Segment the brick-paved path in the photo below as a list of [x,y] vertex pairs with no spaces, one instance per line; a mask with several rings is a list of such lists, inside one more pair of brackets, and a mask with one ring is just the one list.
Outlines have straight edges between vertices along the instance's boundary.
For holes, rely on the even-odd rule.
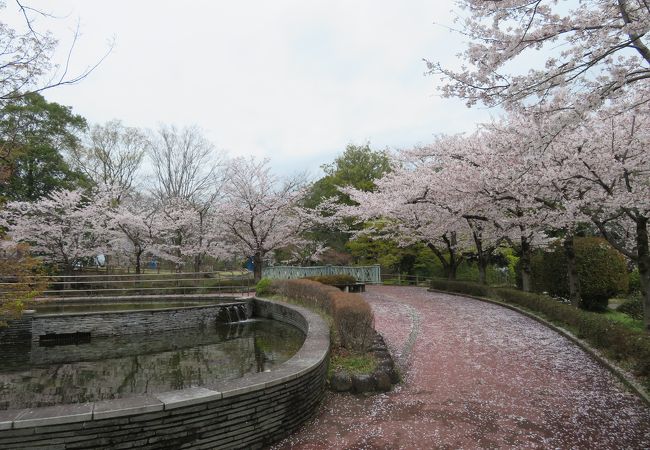
[[532,448],[556,448],[613,449],[650,447],[650,409],[628,391],[607,371],[571,342],[535,321],[504,308],[470,299],[427,292],[424,288],[370,286],[365,295],[375,313],[377,329],[383,334],[405,375],[405,382],[390,393],[365,397],[328,393],[319,415],[296,434],[279,444],[276,448],[335,449]]

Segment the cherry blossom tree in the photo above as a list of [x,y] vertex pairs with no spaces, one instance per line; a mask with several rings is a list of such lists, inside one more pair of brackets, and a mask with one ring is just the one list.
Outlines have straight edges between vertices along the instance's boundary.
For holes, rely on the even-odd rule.
[[[172,198],[158,205],[156,221],[159,238],[157,249],[159,256],[176,264],[178,271],[190,258],[194,263],[197,272],[196,261],[201,261],[207,256],[218,258],[231,256],[231,249],[225,240],[223,231],[220,227],[221,211],[218,216],[214,214],[202,215],[191,202],[178,198]],[[210,206],[216,208],[214,204]]]
[[544,227],[551,209],[543,207],[545,203],[551,204],[550,196],[553,192],[542,188],[538,169],[540,152],[533,153],[534,148],[539,150],[540,142],[535,139],[522,140],[518,126],[508,127],[505,122],[485,128],[470,136],[440,136],[430,145],[400,152],[395,159],[395,170],[377,182],[377,190],[369,193],[352,190],[346,191],[359,206],[340,210],[340,214],[358,217],[362,219],[385,218],[384,228],[388,225],[403,245],[415,242],[425,243],[440,261],[450,279],[455,278],[456,270],[469,251],[477,255],[481,281],[485,282],[487,265],[491,256],[506,239],[519,245],[524,289],[530,290],[530,262],[533,246],[546,244]]
[[[646,326],[650,327],[650,251],[648,243],[648,224],[650,220],[650,155],[647,150],[650,143],[650,109],[645,103],[636,102],[639,106],[631,110],[626,106],[635,102],[635,98],[629,99],[621,98],[619,103],[615,102],[597,111],[586,114],[578,124],[553,142],[545,156],[549,180],[564,192],[568,206],[567,210],[577,217],[584,217],[591,220],[603,236],[617,249],[638,266],[641,280]],[[637,98],[638,92],[631,95]]]
[[447,201],[449,174],[444,166],[445,154],[437,151],[446,145],[440,139],[438,148],[429,147],[406,151],[394,157],[392,171],[376,181],[375,191],[364,191],[352,188],[341,189],[355,204],[351,206],[342,205],[338,207],[337,217],[342,218],[352,217],[361,222],[369,221],[370,225],[356,232],[357,236],[374,233],[393,239],[403,246],[422,242],[436,255],[449,279],[455,279],[457,269],[463,259],[463,252],[470,244],[470,237],[460,210],[463,206]]
[[297,205],[304,195],[304,183],[302,177],[297,177],[281,179],[272,174],[267,160],[257,161],[253,159],[236,158],[231,161],[228,167],[226,179],[223,189],[223,199],[219,204],[218,228],[214,230],[214,234],[223,235],[225,240],[240,254],[253,258],[255,280],[260,281],[265,257],[271,252],[277,249],[294,245],[301,246],[304,242],[300,235],[310,223],[308,214]]
[[[491,155],[497,157],[500,147],[506,151],[508,169],[520,165],[513,160],[517,155],[526,162],[517,170],[521,175],[508,184],[508,197],[523,201],[530,218],[534,218],[542,228],[564,231],[564,246],[569,264],[569,282],[572,302],[577,305],[580,300],[580,288],[575,267],[575,254],[572,243],[575,230],[582,223],[591,221],[608,241],[639,267],[644,298],[647,304],[648,268],[648,227],[650,192],[650,164],[647,150],[650,135],[647,131],[650,118],[648,106],[642,100],[643,92],[630,92],[604,105],[598,110],[577,111],[573,110],[557,111],[551,114],[543,110],[537,115],[510,114],[504,122],[490,125],[489,132],[493,138]],[[496,180],[499,174],[488,174],[488,180]],[[484,142],[492,142],[485,136]]]
[[[445,83],[442,90],[445,95],[463,98],[470,105],[480,102],[489,105],[519,103],[523,101],[552,102],[554,92],[559,89],[569,90],[571,94],[564,99],[570,102],[557,107],[575,106],[579,109],[600,105],[601,100],[614,97],[630,85],[646,85],[650,74],[650,51],[648,47],[648,32],[650,28],[650,8],[646,1],[628,0],[584,0],[577,2],[550,0],[458,0],[457,32],[469,39],[465,50],[460,56],[465,64],[457,71],[435,62],[428,62],[431,74],[441,75]],[[543,62],[535,67],[535,61]],[[517,70],[523,66],[528,70]]]
[[[496,197],[516,203],[516,208],[510,208],[510,217],[532,217],[528,213],[536,207],[549,217],[540,221],[564,231],[564,243],[569,263],[569,280],[574,303],[580,300],[577,274],[571,272],[575,255],[572,249],[572,237],[576,224],[588,216],[612,242],[622,240],[623,220],[628,220],[642,229],[645,213],[618,198],[606,182],[596,182],[602,174],[599,162],[608,161],[610,169],[620,167],[620,162],[633,152],[610,126],[608,135],[600,129],[613,116],[629,113],[639,124],[647,113],[645,105],[650,99],[650,53],[647,36],[650,29],[650,9],[646,2],[629,0],[586,0],[578,2],[547,0],[518,0],[506,1],[458,0],[457,31],[469,39],[465,50],[460,56],[465,64],[457,70],[429,61],[430,72],[443,78],[443,94],[465,99],[470,106],[480,102],[489,106],[503,105],[511,112],[507,124],[491,134],[498,146],[511,140],[513,150],[505,155],[517,155],[514,145],[525,148],[532,163],[515,185],[520,194]],[[592,136],[600,136],[601,142],[609,142],[612,153],[618,155],[613,159],[598,145],[587,145],[583,141],[595,143]],[[615,179],[624,184],[632,177],[633,169],[625,173],[605,178],[610,182]],[[522,238],[522,267],[526,273],[528,243]],[[627,251],[628,256],[639,261],[636,246],[634,252]],[[595,193],[603,190],[607,198],[596,199]],[[544,177],[531,183],[531,175]],[[527,112],[528,116],[514,117],[517,113]],[[567,166],[575,169],[570,173],[566,172]],[[500,188],[492,191],[499,196]]]
[[34,202],[9,202],[2,213],[3,223],[7,230],[7,234],[17,243],[29,243],[34,254],[43,258],[46,262],[58,266],[68,273],[72,272],[87,260],[105,252],[107,243],[107,232],[104,226],[104,216],[108,210],[107,196],[100,194],[92,198],[79,189],[71,191],[57,191],[42,199]]
[[[512,224],[507,221],[509,212],[499,208],[502,204],[496,204],[498,199],[493,194],[494,186],[487,183],[490,179],[485,177],[486,172],[493,169],[498,156],[490,157],[492,150],[487,145],[488,140],[486,136],[476,133],[469,136],[440,136],[430,145],[402,152],[402,159],[406,158],[406,165],[413,164],[422,165],[427,175],[418,176],[414,182],[425,180],[427,184],[425,193],[411,201],[428,204],[437,204],[458,219],[457,223],[458,229],[465,237],[466,244],[463,253],[476,255],[479,272],[479,281],[485,284],[488,263],[499,246],[506,241]],[[515,170],[515,166],[510,166],[510,170]]]
[[135,273],[140,274],[142,270],[142,258],[153,255],[162,256],[159,243],[161,232],[159,217],[159,213],[152,199],[146,198],[142,195],[132,194],[111,209],[107,221],[107,228],[111,231],[108,244],[109,253],[118,257],[126,255],[135,268]]
[[523,290],[530,291],[532,251],[534,247],[544,247],[551,241],[545,232],[551,228],[558,230],[572,229],[576,219],[568,213],[560,194],[549,181],[543,158],[552,142],[566,127],[562,121],[548,121],[545,114],[536,115],[513,112],[499,120],[485,124],[476,135],[474,150],[465,156],[475,171],[464,175],[479,184],[477,192],[486,199],[492,214],[509,239],[518,244]]

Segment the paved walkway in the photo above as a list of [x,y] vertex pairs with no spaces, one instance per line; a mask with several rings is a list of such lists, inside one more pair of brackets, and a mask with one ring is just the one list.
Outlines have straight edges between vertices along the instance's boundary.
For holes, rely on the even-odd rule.
[[626,389],[607,371],[571,342],[535,321],[507,309],[475,300],[427,292],[424,288],[370,286],[365,296],[372,306],[376,317],[376,328],[382,333],[403,371],[405,382],[389,393],[367,397],[328,393],[318,416],[298,432],[275,447],[309,449],[393,449],[556,448],[613,449],[650,447],[650,409]]

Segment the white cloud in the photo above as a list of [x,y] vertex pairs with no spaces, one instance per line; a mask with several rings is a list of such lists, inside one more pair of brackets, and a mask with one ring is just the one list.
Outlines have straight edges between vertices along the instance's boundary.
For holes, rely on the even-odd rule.
[[[292,0],[264,1],[106,1],[58,0],[54,6],[44,0],[33,0],[29,5],[68,15],[65,19],[47,22],[57,36],[64,36],[79,16],[83,33],[74,55],[77,70],[102,56],[106,40],[115,35],[116,47],[103,64],[81,84],[47,92],[47,98],[70,106],[94,123],[117,118],[132,126],[155,127],[158,122],[200,125],[217,146],[234,155],[271,156],[274,166],[283,172],[331,161],[350,142],[370,141],[374,147],[403,147],[427,141],[435,133],[471,130],[475,121],[487,118],[487,111],[468,111],[461,102],[436,98],[434,80],[424,76],[424,58],[452,61],[459,48],[446,29],[435,26],[433,22],[450,23],[451,1],[296,1]],[[67,48],[63,38],[60,49]]]

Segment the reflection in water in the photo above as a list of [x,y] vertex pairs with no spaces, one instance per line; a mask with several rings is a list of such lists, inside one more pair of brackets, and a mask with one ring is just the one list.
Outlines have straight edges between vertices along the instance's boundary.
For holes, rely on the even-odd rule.
[[93,338],[88,344],[41,347],[35,342],[31,346],[0,348],[0,409],[12,409],[101,400],[197,386],[208,386],[216,381],[239,378],[247,374],[270,370],[290,358],[302,345],[305,336],[298,329],[275,321],[253,320],[230,324],[221,324],[215,329],[197,329],[161,333],[154,335],[133,335],[117,337]]

